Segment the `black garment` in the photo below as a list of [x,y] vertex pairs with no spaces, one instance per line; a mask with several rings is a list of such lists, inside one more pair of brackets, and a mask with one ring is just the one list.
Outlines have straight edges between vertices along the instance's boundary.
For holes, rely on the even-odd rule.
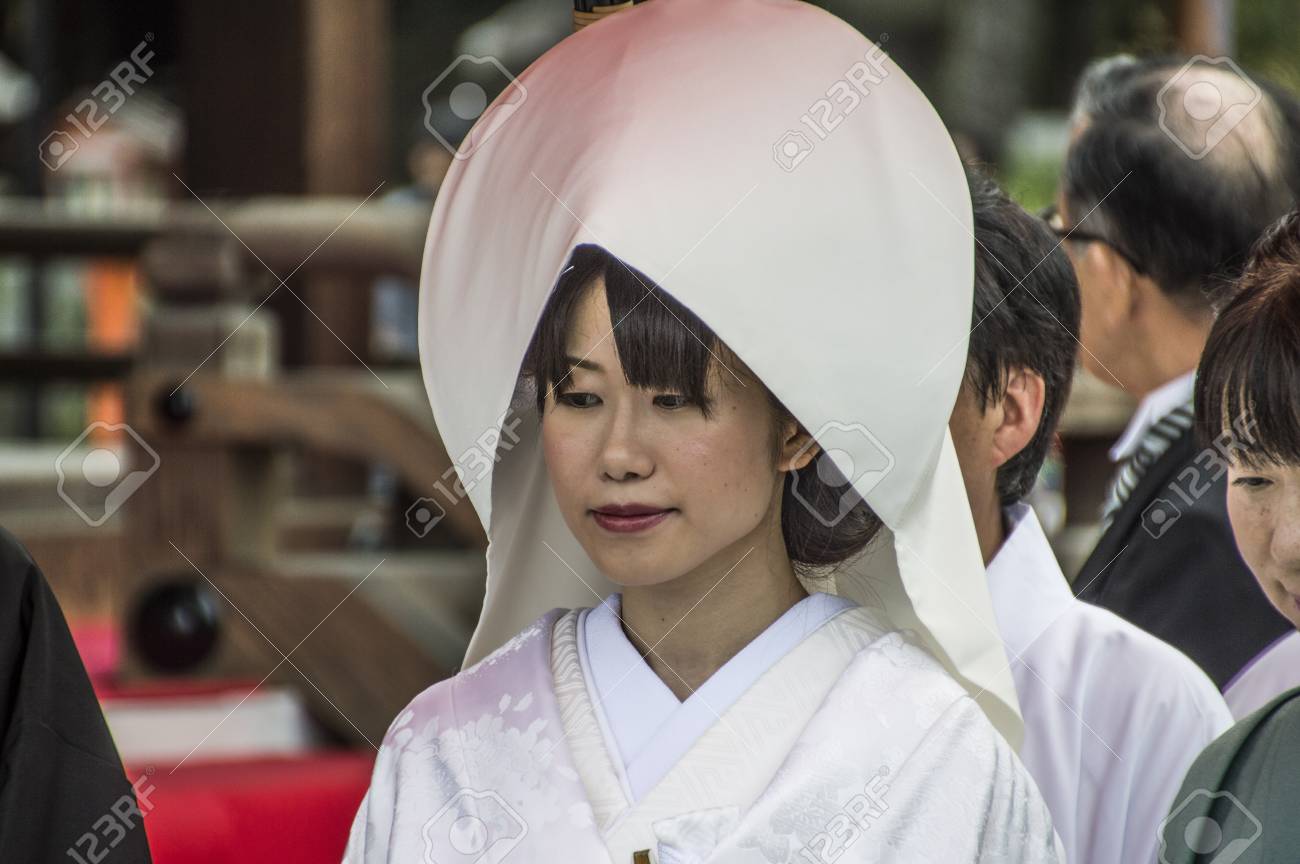
[[1072,584],[1078,598],[1110,610],[1186,653],[1223,689],[1239,670],[1292,627],[1273,607],[1238,553],[1226,510],[1226,473],[1198,447],[1189,429],[1146,471]]
[[13,536],[0,527],[0,860],[8,864],[69,863],[102,859],[103,864],[137,864],[151,861],[141,816],[135,815],[136,801],[81,660],[58,604],[36,564]]

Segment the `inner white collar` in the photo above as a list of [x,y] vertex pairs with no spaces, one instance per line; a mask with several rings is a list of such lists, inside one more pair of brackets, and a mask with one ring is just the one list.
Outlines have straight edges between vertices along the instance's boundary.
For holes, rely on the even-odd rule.
[[1167,382],[1149,393],[1142,399],[1124,432],[1108,453],[1112,462],[1120,462],[1130,457],[1138,448],[1147,431],[1168,414],[1193,399],[1195,371],[1190,371]]
[[857,604],[847,599],[817,591],[796,603],[722,666],[686,699],[681,701],[651,668],[624,632],[620,621],[621,595],[615,592],[586,614],[582,620],[587,665],[595,708],[603,713],[612,741],[607,742],[623,763],[634,798],[638,800],[686,753],[692,743],[776,662],[836,614]]

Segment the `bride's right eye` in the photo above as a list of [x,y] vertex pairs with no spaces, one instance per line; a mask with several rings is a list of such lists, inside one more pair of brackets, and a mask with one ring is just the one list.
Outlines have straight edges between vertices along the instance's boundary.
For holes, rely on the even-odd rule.
[[594,407],[600,402],[599,398],[594,394],[580,391],[568,391],[556,395],[556,402],[567,406],[580,409]]

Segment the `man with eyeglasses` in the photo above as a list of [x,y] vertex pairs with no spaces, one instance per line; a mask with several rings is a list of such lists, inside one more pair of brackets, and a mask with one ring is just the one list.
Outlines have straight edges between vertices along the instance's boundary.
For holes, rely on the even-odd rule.
[[1081,291],[1081,362],[1091,374],[1138,397],[1138,409],[1109,454],[1117,466],[1102,514],[1103,535],[1073,584],[1077,596],[1115,612],[1185,652],[1220,686],[1234,711],[1231,685],[1244,667],[1287,633],[1287,623],[1263,598],[1237,551],[1226,512],[1223,453],[1197,448],[1191,432],[1193,377],[1220,299],[1226,296],[1252,245],[1272,221],[1294,207],[1300,163],[1294,146],[1297,111],[1291,97],[1271,85],[1251,80],[1231,62],[1159,60],[1119,56],[1095,62],[1085,71],[1077,90],[1071,134],[1052,223],[1076,271]]

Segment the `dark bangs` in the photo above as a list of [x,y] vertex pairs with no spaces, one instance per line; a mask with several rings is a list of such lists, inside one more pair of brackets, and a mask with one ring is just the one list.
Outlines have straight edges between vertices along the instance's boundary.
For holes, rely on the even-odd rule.
[[524,370],[537,384],[537,409],[542,414],[548,392],[565,392],[571,385],[571,363],[566,359],[568,337],[581,302],[597,277],[603,276],[613,329],[612,339],[628,385],[682,395],[710,417],[709,374],[717,356],[731,369],[739,364],[705,323],[642,273],[625,264],[598,245],[586,244],[576,247],[547,302],[524,361]]
[[1221,311],[1211,331],[1198,370],[1195,399],[1196,434],[1206,446],[1225,439],[1237,458],[1249,465],[1300,465],[1300,213],[1293,213],[1278,222],[1260,242],[1238,284],[1234,298]]

